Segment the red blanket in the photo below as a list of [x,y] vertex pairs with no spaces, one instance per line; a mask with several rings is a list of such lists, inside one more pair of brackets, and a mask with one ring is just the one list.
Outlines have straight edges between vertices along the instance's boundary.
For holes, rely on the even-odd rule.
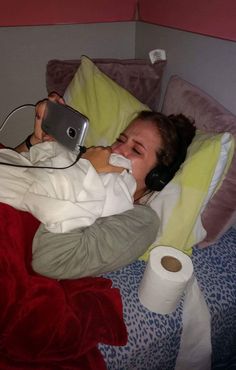
[[103,278],[86,278],[68,281],[58,281],[40,276],[33,272],[31,268],[31,249],[32,239],[39,223],[36,219],[26,212],[18,211],[7,205],[0,204],[0,356],[0,369],[8,370],[12,369],[25,370],[29,369],[52,370],[102,370],[106,368],[103,358],[97,347],[98,342],[114,345],[124,345],[127,340],[127,333],[122,317],[122,307],[121,298],[118,290],[111,287],[111,281]]

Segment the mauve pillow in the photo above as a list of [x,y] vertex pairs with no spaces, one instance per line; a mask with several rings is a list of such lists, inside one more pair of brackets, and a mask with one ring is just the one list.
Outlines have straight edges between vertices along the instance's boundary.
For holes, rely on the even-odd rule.
[[[162,108],[163,113],[168,115],[182,113],[189,117],[193,118],[198,128],[208,132],[229,132],[236,137],[236,117],[213,98],[195,86],[184,80],[178,76],[172,76],[168,84]],[[235,152],[229,169],[221,186],[208,203],[202,214],[202,223],[207,232],[207,236],[198,246],[203,247],[208,246],[218,239],[226,230],[236,222],[236,152]]]
[[[152,110],[157,110],[159,106],[159,102],[162,77],[166,61],[158,61],[153,64],[148,60],[132,59],[123,60],[117,59],[92,59],[92,60],[100,70],[114,80],[124,88],[128,90],[132,94],[143,103],[149,106]],[[50,60],[47,65],[46,70],[46,85],[48,93],[55,91],[61,95],[63,95],[67,86],[68,86],[74,75],[80,65],[80,60]]]

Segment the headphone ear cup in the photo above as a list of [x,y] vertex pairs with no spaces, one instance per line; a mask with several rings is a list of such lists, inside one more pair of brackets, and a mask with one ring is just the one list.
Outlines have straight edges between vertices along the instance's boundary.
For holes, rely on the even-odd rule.
[[145,179],[145,182],[148,189],[154,191],[161,191],[165,186],[171,179],[172,178],[172,174],[167,166],[163,166],[159,165],[160,166],[157,166],[149,172]]
[[149,172],[145,179],[145,182],[148,189],[154,191],[160,191],[168,184],[180,167],[181,163],[183,163],[185,159],[186,153],[186,147],[178,156],[171,166],[159,165],[157,166]]

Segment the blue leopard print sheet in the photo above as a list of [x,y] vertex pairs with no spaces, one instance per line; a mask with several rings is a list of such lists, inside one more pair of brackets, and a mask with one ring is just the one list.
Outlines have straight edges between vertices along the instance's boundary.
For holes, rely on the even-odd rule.
[[[137,261],[119,270],[105,275],[113,281],[113,286],[119,288],[121,293],[123,302],[124,318],[128,332],[128,342],[125,346],[119,347],[104,345],[98,345],[106,361],[108,370],[174,370],[179,347],[182,325],[183,297],[174,313],[167,315],[154,314],[140,304],[137,291],[146,265],[143,261]],[[218,242],[205,249],[194,248],[192,258],[195,272],[199,285],[203,292],[212,317],[212,369],[228,370],[228,368],[236,370],[236,365],[232,368],[232,360],[236,354],[236,229],[232,228],[220,238]]]

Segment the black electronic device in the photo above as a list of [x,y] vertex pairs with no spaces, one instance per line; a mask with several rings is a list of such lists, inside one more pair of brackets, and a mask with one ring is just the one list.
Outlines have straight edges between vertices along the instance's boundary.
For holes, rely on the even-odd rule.
[[[147,175],[145,179],[145,183],[148,189],[154,191],[161,191],[172,179],[184,161],[186,157],[187,152],[187,148],[186,144],[182,141],[181,133],[179,133],[177,127],[176,130],[178,137],[178,152],[176,157],[172,163],[168,166],[163,164],[159,164],[150,171]],[[165,120],[166,122],[170,119],[161,113],[156,113],[160,120]]]
[[149,172],[145,179],[145,182],[148,189],[154,191],[161,191],[171,180],[172,179],[179,168],[184,159],[179,157],[178,157],[172,165],[168,166],[162,165],[158,165],[153,169]]

